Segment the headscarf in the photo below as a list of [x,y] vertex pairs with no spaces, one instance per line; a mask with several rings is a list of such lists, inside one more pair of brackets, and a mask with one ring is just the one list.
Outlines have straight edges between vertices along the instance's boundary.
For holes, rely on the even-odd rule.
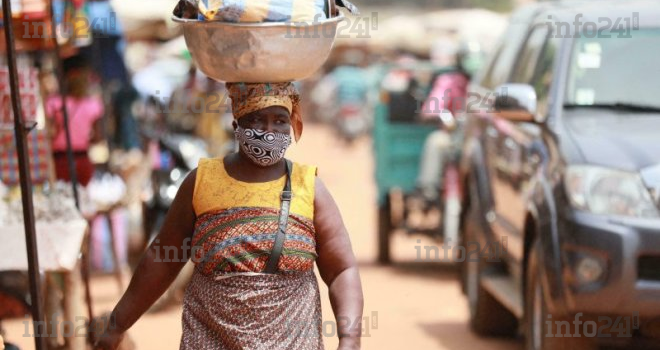
[[289,111],[294,137],[297,143],[301,135],[303,128],[302,117],[299,104],[300,100],[300,95],[292,83],[289,82],[285,83],[225,83],[232,101],[232,112],[236,120],[252,112],[273,106],[281,106],[285,108]]

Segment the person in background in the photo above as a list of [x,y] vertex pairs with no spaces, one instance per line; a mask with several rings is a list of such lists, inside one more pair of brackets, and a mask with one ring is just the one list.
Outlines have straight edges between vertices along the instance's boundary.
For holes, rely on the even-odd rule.
[[139,93],[131,83],[131,75],[126,65],[124,58],[127,41],[124,35],[124,27],[111,2],[107,0],[95,0],[85,2],[89,23],[93,24],[90,28],[90,35],[93,39],[90,44],[79,48],[80,55],[86,58],[90,63],[93,69],[99,76],[106,108],[106,121],[104,131],[109,150],[136,150],[142,147],[137,120],[134,111],[134,103],[139,100]]
[[329,75],[337,83],[336,102],[340,105],[355,105],[362,106],[366,103],[367,87],[366,73],[364,68],[362,67],[365,60],[365,54],[361,51],[357,49],[351,49],[344,54],[342,64],[335,68]]
[[[69,129],[76,168],[77,180],[81,185],[86,186],[92,178],[94,171],[94,166],[87,155],[90,144],[98,141],[102,136],[100,120],[104,113],[104,105],[100,97],[90,92],[92,86],[93,76],[87,61],[81,56],[74,56],[64,61],[64,69],[66,92],[65,98],[69,123]],[[56,176],[58,180],[71,181],[67,153],[66,135],[64,125],[64,117],[62,111],[62,96],[58,94],[53,94],[46,99],[45,108],[47,117],[49,121],[49,134],[52,139],[52,147]]]
[[446,151],[451,145],[451,133],[456,126],[456,118],[466,111],[467,99],[467,88],[472,75],[480,65],[481,50],[477,44],[472,42],[463,42],[457,50],[455,59],[456,71],[442,74],[437,77],[430,93],[423,105],[420,113],[423,118],[431,121],[436,120],[440,123],[440,128],[429,135],[426,139],[422,154],[417,182],[417,188],[419,193],[427,203],[434,203],[439,200],[442,183],[443,169]]
[[368,101],[369,78],[367,70],[363,67],[367,57],[360,49],[348,49],[342,56],[337,66],[322,79],[312,93],[312,98],[320,108],[318,113],[325,121],[334,125],[339,134],[352,138],[358,136],[367,131],[370,123],[369,118],[370,114]]

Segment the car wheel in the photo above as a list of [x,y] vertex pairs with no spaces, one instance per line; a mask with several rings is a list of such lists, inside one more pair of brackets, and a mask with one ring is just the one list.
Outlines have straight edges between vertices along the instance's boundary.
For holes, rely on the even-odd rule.
[[[482,274],[487,266],[487,262],[480,256],[471,256],[467,253],[464,263],[466,296],[467,295],[470,313],[470,325],[473,331],[479,335],[484,336],[514,336],[517,330],[517,320],[515,316],[498,301],[486,290],[481,285]],[[465,242],[470,242],[478,240],[475,234],[476,225],[478,218],[475,214],[473,205],[466,219],[466,229]]]
[[[557,332],[556,325],[549,330],[545,327],[550,315],[547,308],[547,304],[543,290],[541,280],[540,250],[542,249],[538,239],[533,245],[529,257],[526,275],[525,322],[526,333],[525,346],[525,350],[592,350],[597,348],[596,344],[591,338],[579,337],[549,337],[550,332]],[[555,323],[565,321],[571,324],[572,318],[560,318],[555,316],[550,319]]]
[[391,262],[390,251],[390,235],[392,230],[390,200],[387,196],[383,204],[379,205],[378,214],[378,262],[381,264],[388,264]]

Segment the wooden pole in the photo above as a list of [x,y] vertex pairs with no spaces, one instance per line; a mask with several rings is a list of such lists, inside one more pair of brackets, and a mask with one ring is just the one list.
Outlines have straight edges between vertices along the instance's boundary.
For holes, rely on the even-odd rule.
[[11,97],[14,121],[14,130],[18,155],[19,171],[27,252],[30,287],[31,310],[33,321],[35,346],[37,350],[46,350],[45,337],[39,335],[45,335],[48,330],[39,327],[45,328],[45,321],[43,311],[43,302],[37,244],[32,192],[32,188],[27,141],[26,136],[33,126],[27,127],[23,121],[20,96],[13,29],[11,6],[10,0],[2,0],[4,24],[10,85]]

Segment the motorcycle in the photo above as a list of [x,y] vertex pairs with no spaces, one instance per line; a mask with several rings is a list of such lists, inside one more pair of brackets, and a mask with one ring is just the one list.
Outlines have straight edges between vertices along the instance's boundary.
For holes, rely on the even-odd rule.
[[171,133],[156,134],[149,137],[156,143],[151,151],[156,153],[156,159],[150,180],[151,184],[148,188],[143,200],[144,226],[144,231],[147,236],[146,241],[151,242],[159,232],[168,211],[181,185],[189,173],[196,168],[200,159],[209,157],[205,142],[199,138],[190,135]]
[[355,104],[348,104],[340,107],[336,119],[336,126],[338,133],[344,141],[350,144],[367,132],[369,127],[364,109],[362,106]]
[[[457,125],[459,121],[447,110],[431,119],[432,123],[439,122],[443,131],[448,137],[447,141],[441,142],[442,146],[432,142],[429,147],[443,147],[430,153],[434,157],[424,159],[423,162],[442,162],[437,174],[440,178],[437,187],[432,189],[434,194],[426,193],[431,188],[419,187],[408,195],[399,189],[391,191],[388,198],[393,222],[398,228],[402,228],[407,232],[413,232],[427,235],[442,243],[447,249],[442,250],[457,253],[461,251],[454,248],[460,245],[459,234],[461,215],[462,192],[459,173],[461,128]],[[451,256],[448,261],[454,261],[461,257]]]
[[[168,101],[148,97],[145,101],[141,131],[152,162],[152,170],[148,185],[143,194],[143,210],[144,250],[151,244],[161,230],[167,213],[181,185],[190,172],[196,168],[200,159],[210,157],[207,143],[202,138],[195,136],[187,129],[176,123],[171,123],[165,112]],[[151,307],[150,312],[157,312],[179,301],[184,289],[192,274],[192,265],[189,261],[169,288]]]

